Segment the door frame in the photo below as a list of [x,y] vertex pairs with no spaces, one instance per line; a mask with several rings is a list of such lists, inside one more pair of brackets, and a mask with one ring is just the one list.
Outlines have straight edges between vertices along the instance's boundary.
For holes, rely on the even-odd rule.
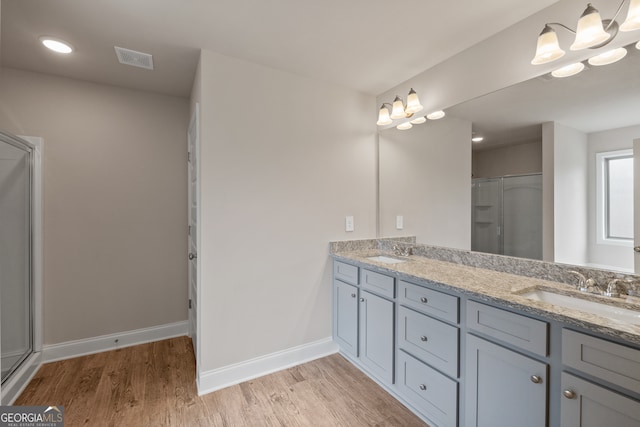
[[[195,247],[195,253],[199,256],[200,242],[200,205],[199,201],[200,189],[200,148],[199,103],[195,103],[187,132],[188,170],[188,204],[187,208],[188,228],[191,224],[191,206],[192,202],[191,185],[191,178],[190,167],[195,167],[196,173],[196,183],[195,190],[197,198],[196,210]],[[201,318],[200,296],[201,292],[201,268],[197,257],[194,261],[188,259],[188,296],[189,300],[193,299],[191,280],[191,262],[195,262],[196,268],[196,291],[195,299],[196,303],[195,324],[195,332],[192,329],[191,316],[191,308],[189,308],[188,318],[189,330],[189,336],[192,337],[194,332],[196,335],[196,345],[194,348],[194,352],[196,363],[196,378],[199,378],[201,357],[200,356],[200,338],[199,334],[201,330],[200,320]],[[190,166],[191,160],[190,134],[193,128],[194,136],[194,152],[195,165]],[[191,252],[191,239],[190,228],[187,237],[187,243],[188,253]]]
[[44,141],[42,137],[16,136],[0,130],[0,136],[10,143],[29,147],[31,151],[32,185],[31,218],[32,293],[33,333],[33,352],[0,388],[0,402],[3,406],[12,404],[38,370],[42,363],[43,321],[43,161]]

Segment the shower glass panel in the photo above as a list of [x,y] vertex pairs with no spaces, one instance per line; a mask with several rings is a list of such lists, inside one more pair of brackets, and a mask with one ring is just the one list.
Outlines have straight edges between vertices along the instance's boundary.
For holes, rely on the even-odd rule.
[[503,183],[503,239],[504,255],[533,259],[542,259],[542,174],[505,177]]
[[486,179],[473,179],[472,184],[472,250],[481,252],[499,254],[532,259],[542,259],[542,174],[532,174],[530,175],[509,176]]
[[5,138],[0,133],[0,291],[1,341],[0,345],[1,359],[1,377],[3,383],[33,351],[32,314],[32,307],[31,222],[31,187],[31,160],[32,156],[30,148]]
[[502,178],[494,179],[474,179],[472,183],[472,250],[481,252],[498,254],[502,254]]

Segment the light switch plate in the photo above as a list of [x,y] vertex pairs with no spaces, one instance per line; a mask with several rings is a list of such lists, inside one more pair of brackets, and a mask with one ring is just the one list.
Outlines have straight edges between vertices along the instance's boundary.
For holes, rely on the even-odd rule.
[[346,216],[345,219],[345,231],[349,232],[353,232],[354,230],[354,217],[352,216]]
[[398,230],[402,230],[403,228],[403,216],[401,215],[397,215],[396,218],[396,229]]

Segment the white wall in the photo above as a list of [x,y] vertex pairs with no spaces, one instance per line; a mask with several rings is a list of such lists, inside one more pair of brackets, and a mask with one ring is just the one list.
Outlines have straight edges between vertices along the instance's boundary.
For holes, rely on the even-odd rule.
[[[440,120],[418,125],[409,130],[401,131],[394,128],[379,133],[379,162],[380,236],[385,237],[415,235],[420,243],[464,249],[471,248],[471,122],[453,117],[447,117]],[[402,215],[404,219],[404,230],[396,230],[396,215]]]
[[543,149],[553,149],[553,207],[554,229],[554,262],[583,265],[587,262],[587,136],[583,133],[558,123],[553,123],[553,140],[544,142],[544,138],[549,136],[543,132]]
[[[574,37],[569,31],[558,30],[557,33],[561,44],[567,53],[561,60],[548,64],[535,66],[530,63],[535,53],[537,37],[547,22],[560,22],[573,27],[586,4],[583,0],[562,0],[483,41],[389,90],[376,97],[378,106],[385,102],[392,102],[396,94],[405,97],[411,87],[416,90],[427,112],[451,107],[460,103],[552,71],[560,66],[587,59],[593,53],[588,49],[571,52],[568,48]],[[614,41],[609,45],[611,48],[624,46],[637,40],[635,32],[620,32]],[[614,16],[619,2],[599,2],[597,7],[603,17]]]
[[588,177],[588,210],[589,214],[588,219],[589,228],[588,237],[588,262],[595,265],[608,267],[612,269],[633,269],[634,253],[631,247],[598,243],[596,233],[597,226],[596,221],[596,170],[596,153],[633,148],[633,140],[640,137],[640,125],[593,133],[588,135],[588,159],[587,163]]
[[474,150],[472,154],[472,170],[474,178],[489,178],[510,175],[516,175],[536,173],[542,173],[542,144],[540,140],[532,142],[503,146],[491,149],[478,150]]
[[53,344],[183,321],[187,319],[186,228],[186,132],[188,121],[188,100],[6,68],[0,70],[0,128],[15,134],[39,136],[45,139],[44,165],[44,344]]
[[[375,98],[342,87],[298,76],[203,50],[192,101],[201,101],[201,246],[199,256],[201,267],[201,371],[209,371],[329,337],[331,333],[331,277],[328,241],[341,239],[370,238],[376,233]],[[344,232],[345,215],[355,216],[355,233]]]

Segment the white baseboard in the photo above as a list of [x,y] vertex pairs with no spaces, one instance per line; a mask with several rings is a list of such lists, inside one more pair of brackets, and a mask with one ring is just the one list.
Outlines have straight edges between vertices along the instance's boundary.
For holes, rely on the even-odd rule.
[[197,381],[198,394],[199,396],[246,381],[329,355],[338,352],[338,348],[331,337],[288,349],[210,371],[201,372]]
[[70,341],[57,344],[42,346],[42,362],[44,363],[77,357],[122,348],[171,338],[188,334],[188,320],[179,322],[125,332],[117,333],[79,340]]

